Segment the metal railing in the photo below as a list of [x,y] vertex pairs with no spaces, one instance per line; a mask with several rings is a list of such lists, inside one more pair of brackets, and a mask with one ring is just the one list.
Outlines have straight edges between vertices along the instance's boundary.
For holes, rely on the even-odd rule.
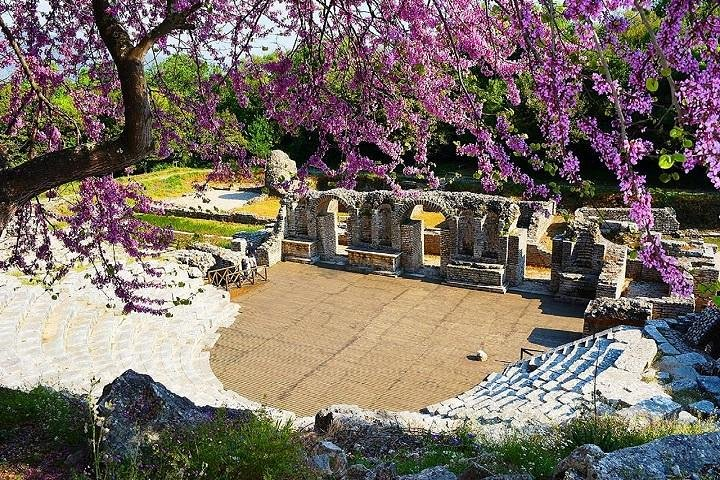
[[210,270],[207,273],[207,281],[216,286],[224,288],[228,290],[233,287],[240,288],[244,285],[254,285],[259,280],[268,281],[268,272],[266,266],[259,266],[250,268],[243,270],[238,264],[226,267]]

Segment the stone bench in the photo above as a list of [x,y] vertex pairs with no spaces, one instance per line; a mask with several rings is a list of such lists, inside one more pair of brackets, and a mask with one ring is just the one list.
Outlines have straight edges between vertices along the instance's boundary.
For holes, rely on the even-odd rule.
[[318,249],[318,240],[300,239],[286,239],[288,238],[282,240],[282,256],[284,261],[287,261],[299,263],[313,263],[319,258]]
[[402,252],[396,251],[382,251],[356,247],[347,247],[347,264],[350,269],[374,273],[394,275],[399,275],[401,271],[401,260]]
[[451,262],[446,267],[446,272],[447,284],[466,288],[471,288],[480,290],[495,291],[505,293],[506,290],[505,267],[500,264],[487,263]]

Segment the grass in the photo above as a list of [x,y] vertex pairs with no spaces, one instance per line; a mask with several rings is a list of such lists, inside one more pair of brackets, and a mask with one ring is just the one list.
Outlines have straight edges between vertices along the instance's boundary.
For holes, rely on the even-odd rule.
[[[479,437],[475,438],[469,431],[461,430],[450,436],[428,437],[421,453],[414,451],[400,451],[380,460],[396,463],[398,474],[412,474],[434,466],[443,465],[456,474],[462,473],[471,461],[493,474],[514,473],[528,473],[538,480],[550,478],[557,464],[579,446],[590,443],[598,445],[606,453],[625,448],[640,445],[670,435],[691,435],[715,431],[716,425],[710,420],[689,424],[668,420],[658,420],[646,425],[635,424],[621,417],[611,416],[592,417],[588,416],[579,418],[541,433],[512,432],[499,439]],[[369,460],[358,457],[353,460],[370,465]]]
[[704,241],[707,243],[709,243],[717,245],[719,248],[720,246],[720,237],[715,237],[707,236],[709,237],[704,237]]
[[213,421],[196,427],[163,432],[158,442],[142,452],[139,459],[131,464],[110,466],[111,478],[126,478],[156,480],[191,478],[254,480],[295,480],[316,479],[305,463],[305,449],[300,436],[289,424],[280,425],[261,415],[246,421],[229,420],[221,415]]
[[[138,456],[121,464],[107,464],[100,470],[101,476],[85,476],[92,459],[87,449],[88,437],[85,428],[89,416],[86,405],[45,387],[38,387],[28,392],[0,388],[0,478],[26,478],[25,472],[34,471],[32,478],[117,479],[129,480],[195,478],[254,480],[320,480],[307,467],[306,459],[315,440],[304,437],[288,424],[279,424],[261,414],[248,420],[230,419],[221,409],[214,420],[194,427],[175,427],[162,432],[153,443],[145,445]],[[512,432],[499,439],[476,436],[466,428],[444,435],[427,435],[406,450],[401,448],[372,461],[356,453],[351,455],[351,464],[361,463],[370,466],[376,461],[395,463],[399,474],[412,474],[441,464],[457,474],[464,472],[472,462],[494,474],[527,472],[537,479],[549,479],[558,462],[580,445],[591,443],[608,452],[643,444],[668,435],[705,433],[717,429],[714,420],[699,421],[693,425],[665,419],[641,425],[620,417],[586,416],[540,433]],[[69,454],[84,452],[80,462],[69,466],[65,460]]]
[[88,417],[86,406],[82,402],[70,400],[62,394],[41,385],[27,392],[8,389],[0,387],[0,478],[39,478],[67,478],[63,476],[30,476],[26,477],[26,473],[40,469],[49,474],[53,474],[68,470],[64,462],[68,455],[84,450],[87,445],[84,428]]
[[166,216],[151,214],[142,214],[137,217],[155,226],[171,228],[176,231],[194,234],[208,235],[224,237],[232,237],[233,234],[240,232],[253,232],[262,230],[263,226],[210,220],[171,216]]
[[146,195],[154,199],[158,200],[177,197],[194,190],[193,183],[203,183],[210,171],[209,169],[202,169],[178,167],[172,167],[159,171],[119,178],[118,181],[122,183],[132,180],[144,186]]
[[234,210],[236,212],[251,214],[261,217],[274,219],[278,214],[280,207],[280,200],[278,197],[268,196],[259,200],[251,202]]

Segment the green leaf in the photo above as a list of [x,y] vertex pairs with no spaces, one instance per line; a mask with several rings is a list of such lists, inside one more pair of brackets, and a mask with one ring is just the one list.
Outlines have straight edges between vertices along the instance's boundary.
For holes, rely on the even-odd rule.
[[677,163],[681,163],[684,162],[685,158],[684,154],[680,153],[674,153],[671,158],[672,158],[673,162]]
[[667,173],[662,173],[659,177],[660,181],[663,183],[668,183],[673,178]]
[[672,168],[674,164],[674,160],[671,156],[667,154],[664,154],[659,157],[659,161],[658,163],[661,169],[668,169]]
[[661,69],[661,72],[660,72],[663,77],[670,77],[672,73],[672,71],[669,67],[665,67]]
[[688,149],[693,147],[694,145],[693,141],[689,139],[684,139],[683,142],[683,147]]
[[720,307],[720,296],[714,296],[712,300],[716,306]]
[[651,92],[655,92],[657,91],[659,87],[659,83],[657,79],[655,78],[648,78],[646,81],[646,86],[647,90]]
[[630,250],[628,253],[628,258],[633,260],[637,258],[638,256],[638,252],[635,250]]
[[684,132],[682,128],[678,127],[673,127],[670,132],[670,137],[673,138],[679,138],[683,136]]

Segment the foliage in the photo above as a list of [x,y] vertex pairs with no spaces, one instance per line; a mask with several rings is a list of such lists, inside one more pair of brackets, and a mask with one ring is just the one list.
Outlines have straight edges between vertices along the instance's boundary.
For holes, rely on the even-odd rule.
[[262,225],[252,225],[229,222],[222,222],[214,220],[199,219],[167,215],[145,214],[140,214],[138,217],[149,224],[182,232],[227,237],[232,237],[235,233],[244,232],[254,232],[262,229]]
[[305,463],[304,448],[297,432],[288,424],[279,424],[260,415],[246,422],[229,420],[221,416],[211,422],[191,429],[163,433],[160,440],[142,454],[140,461],[145,467],[138,477],[156,480],[182,478],[194,478],[252,480],[296,480],[313,478]]
[[83,444],[85,437],[83,430],[83,422],[85,415],[81,404],[75,404],[61,393],[43,386],[38,386],[27,392],[0,387],[0,443],[12,442],[15,437],[21,434],[23,429],[32,430],[32,434],[37,445],[60,446],[71,448],[77,448]]
[[[670,420],[657,420],[647,424],[616,416],[584,416],[540,432],[507,430],[502,436],[477,436],[463,427],[452,435],[434,435],[426,437],[422,450],[403,450],[381,458],[383,462],[391,461],[397,465],[398,473],[403,474],[416,473],[426,468],[443,465],[458,474],[463,472],[471,462],[495,474],[522,472],[528,473],[539,479],[550,478],[555,466],[579,446],[590,443],[598,445],[603,451],[608,452],[639,445],[670,435],[692,435],[710,432],[717,428],[712,419],[691,424]],[[357,455],[352,459],[370,466],[368,459]]]
[[[27,221],[27,200],[67,181],[156,157],[170,160],[190,156],[212,164],[214,178],[247,172],[283,135],[307,135],[299,148],[316,147],[299,175],[306,179],[310,168],[317,168],[340,186],[355,187],[360,172],[400,190],[398,175],[413,177],[431,188],[441,186],[429,153],[454,145],[454,155],[474,161],[474,176],[486,192],[498,192],[506,182],[522,186],[522,196],[558,197],[563,183],[585,193],[592,189],[581,174],[586,170],[608,169],[644,235],[638,256],[648,266],[656,268],[675,294],[690,296],[693,283],[675,259],[666,254],[653,230],[652,197],[644,170],[649,164],[664,171],[658,180],[670,183],[683,174],[701,168],[713,186],[720,188],[720,10],[715,0],[271,2],[108,0],[86,2],[0,1],[0,69],[9,73],[0,80],[0,166],[8,168],[0,183],[3,228],[19,203],[21,226],[35,228]],[[152,251],[157,235],[145,225],[112,214],[98,232],[123,232],[109,223],[123,223],[124,235],[118,235],[113,245],[132,245],[140,237],[151,236],[145,244]],[[97,199],[127,205],[128,195],[110,181],[88,180],[96,194],[79,198],[78,210],[88,213]],[[248,55],[257,40],[279,34],[292,39],[294,48],[253,59]],[[40,229],[32,234],[78,239],[73,221]],[[30,249],[50,242],[18,242],[8,265],[21,262]],[[58,167],[43,175],[20,175],[23,165]],[[76,253],[83,259],[100,255],[98,248]],[[84,157],[90,151],[103,151],[94,165]],[[114,282],[114,273],[95,278],[102,285]],[[126,288],[120,288],[124,301],[133,302]],[[138,248],[130,254],[140,260]]]

